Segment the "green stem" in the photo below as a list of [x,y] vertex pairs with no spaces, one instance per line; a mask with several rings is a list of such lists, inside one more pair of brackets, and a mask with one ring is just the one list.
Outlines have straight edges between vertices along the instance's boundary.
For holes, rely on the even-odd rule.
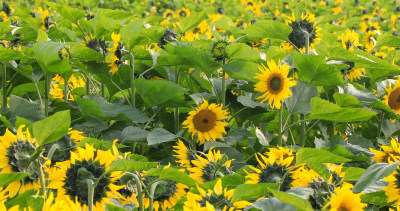
[[90,93],[90,73],[87,73],[86,84],[86,95],[89,95]]
[[48,76],[46,73],[45,76],[45,94],[44,92],[45,100],[45,114],[46,118],[48,116],[49,108],[49,93],[51,80],[51,76]]
[[384,112],[381,112],[381,115],[379,121],[377,134],[377,138],[379,138],[381,134],[381,131],[382,125],[384,118]]
[[[38,160],[39,170],[39,178],[41,185],[41,190],[44,197],[44,200],[46,200],[46,186],[44,174],[43,169],[43,167],[39,160]],[[40,159],[40,155],[39,157],[38,159]]]
[[42,109],[43,107],[43,100],[38,86],[37,83],[34,83],[35,87],[36,90],[40,101],[41,107]]
[[135,106],[135,87],[134,82],[135,78],[134,73],[135,72],[134,57],[132,53],[130,51],[129,55],[130,53],[130,65],[131,69],[130,74],[131,92],[131,104],[134,108]]
[[105,85],[102,81],[101,83],[101,95],[104,99],[105,97]]
[[[175,107],[177,108],[174,108],[174,116],[175,128],[175,132],[178,133],[179,131],[180,126],[179,121],[179,107]],[[179,84],[179,71],[176,65],[175,68],[175,82],[178,86]]]
[[278,146],[282,146],[282,134],[283,132],[282,127],[283,111],[283,107],[282,104],[279,110],[279,121],[278,125],[279,129],[278,133],[279,131],[278,140]]
[[68,85],[68,79],[65,79],[64,82],[64,102],[68,102],[68,90],[69,92]]
[[157,187],[160,182],[161,181],[158,181],[156,182],[151,185],[150,196],[149,211],[153,211],[154,195],[155,191]]
[[7,83],[6,78],[7,75],[6,70],[6,64],[7,63],[3,62],[2,75],[2,89],[3,93],[2,96],[3,94],[2,98],[3,96],[2,102],[1,104],[4,109],[7,107],[7,94],[6,81]]
[[94,193],[95,185],[93,181],[91,179],[87,179],[86,181],[88,186],[88,211],[93,211],[93,203]]
[[[221,90],[222,98],[222,105],[225,106],[226,100],[226,77],[225,79],[226,74],[224,70],[222,70],[222,92]],[[225,65],[225,59],[223,59],[223,65]]]
[[303,147],[305,143],[305,116],[304,114],[300,114],[300,122],[301,120],[300,127],[300,146],[302,146]]
[[132,173],[128,173],[134,178],[137,189],[138,195],[139,211],[144,211],[143,193],[143,191],[140,180],[138,176]]

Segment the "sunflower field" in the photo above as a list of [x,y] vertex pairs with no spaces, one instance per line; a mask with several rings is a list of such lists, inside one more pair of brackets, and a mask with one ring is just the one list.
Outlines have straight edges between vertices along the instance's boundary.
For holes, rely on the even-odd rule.
[[369,210],[400,210],[400,0],[229,0],[2,0],[0,9],[0,210],[53,211],[107,210],[112,211],[135,210],[231,211],[324,210],[350,211]]

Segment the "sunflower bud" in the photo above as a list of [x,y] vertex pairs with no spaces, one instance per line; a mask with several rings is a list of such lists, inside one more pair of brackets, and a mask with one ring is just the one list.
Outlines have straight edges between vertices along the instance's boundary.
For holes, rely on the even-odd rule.
[[61,60],[69,60],[69,54],[67,50],[65,49],[67,48],[63,48],[59,50],[59,56]]
[[164,45],[168,44],[168,42],[176,42],[177,40],[177,34],[172,30],[167,29],[164,34],[161,38],[160,42],[160,46],[163,48]]
[[223,40],[219,40],[221,41],[214,42],[211,49],[211,54],[215,60],[219,60],[220,61],[226,58],[226,48],[228,44],[229,43]]

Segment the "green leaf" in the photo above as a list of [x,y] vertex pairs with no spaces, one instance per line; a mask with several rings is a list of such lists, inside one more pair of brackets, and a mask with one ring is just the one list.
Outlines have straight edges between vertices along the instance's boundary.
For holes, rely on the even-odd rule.
[[161,180],[169,180],[178,182],[186,185],[193,188],[196,188],[196,180],[195,180],[185,173],[182,172],[177,169],[173,168],[165,168],[167,169],[163,169],[159,178]]
[[122,142],[129,141],[142,141],[147,139],[149,133],[150,132],[142,129],[143,128],[137,127],[129,126],[125,128],[124,128],[121,134]]
[[256,83],[259,81],[253,77],[257,76],[256,75],[256,73],[261,73],[259,69],[258,68],[258,64],[251,62],[235,61],[224,65],[222,68],[228,73],[230,77],[241,80],[245,80],[251,82]]
[[156,128],[149,133],[147,139],[148,145],[153,145],[161,143],[173,141],[181,135],[185,131],[183,130],[179,131],[177,135],[173,134],[166,130],[162,128]]
[[63,44],[49,41],[50,42],[42,43],[35,43],[33,46],[33,52],[36,59],[42,69],[46,75],[50,75],[55,74],[65,75],[73,72],[69,64],[68,60],[61,60],[60,55],[59,57],[59,52],[64,46]]
[[[113,142],[100,140],[99,139],[91,138],[84,138],[84,139],[80,141],[80,142],[76,144],[76,146],[84,148],[86,144],[92,145],[94,148],[99,149],[105,151],[112,149]],[[116,147],[119,148],[125,148],[128,146],[116,143]]]
[[89,61],[104,61],[104,58],[102,54],[90,48],[89,48],[85,45],[80,44],[76,43],[71,46],[70,51],[71,56],[80,60]]
[[15,50],[11,49],[7,49],[1,46],[0,44],[0,61],[2,62],[6,62],[14,60],[17,60],[23,57],[22,54]]
[[339,15],[326,15],[318,16],[315,21],[315,25],[317,25],[328,22],[334,21],[342,17],[344,15],[340,14],[337,14]]
[[343,77],[340,71],[336,70],[333,66],[326,64],[325,56],[315,55],[308,55],[297,53],[292,53],[294,64],[298,71],[299,80],[304,81],[317,86],[328,86],[343,85]]
[[74,8],[69,7],[65,5],[59,4],[56,5],[52,3],[48,3],[49,6],[51,7],[67,20],[69,20],[74,23],[77,23],[79,19],[80,19],[86,16],[85,15],[84,11]]
[[391,203],[388,203],[388,198],[385,191],[375,191],[377,192],[373,192],[361,195],[361,202],[364,203],[372,204],[376,205],[380,207],[385,207],[390,206]]
[[304,163],[308,164],[309,163],[342,163],[351,161],[351,160],[324,150],[315,149],[311,148],[301,148],[296,154],[296,165],[302,164]]
[[300,113],[303,114],[307,114],[311,112],[311,109],[310,100],[317,95],[318,91],[318,89],[314,86],[304,82],[300,81],[298,81],[296,85],[296,86],[290,88],[292,95],[290,98],[285,98],[285,103],[288,109],[289,114],[296,114]]
[[23,118],[31,122],[34,122],[45,118],[44,111],[44,109],[42,109],[41,105],[27,100],[14,95],[11,95],[10,100],[10,119],[16,118],[18,116]]
[[135,84],[136,90],[143,100],[149,107],[157,105],[163,105],[171,107],[177,107],[181,106],[184,102],[184,88],[172,82],[163,80],[147,80],[143,78],[138,78],[140,79],[135,80]]
[[249,26],[242,31],[245,34],[251,35],[260,38],[272,38],[277,39],[284,40],[288,41],[288,37],[292,31],[292,28],[286,24],[275,21],[269,20],[265,20],[263,21],[259,21]]
[[4,187],[13,182],[16,181],[20,180],[30,175],[29,173],[20,173],[16,172],[18,173],[1,173],[0,176],[0,187]]
[[156,162],[146,162],[131,160],[124,159],[120,159],[115,161],[110,165],[109,170],[109,171],[113,172],[111,171],[139,171],[146,170],[157,167],[158,163]]
[[17,205],[21,208],[22,207],[27,207],[29,206],[28,199],[33,196],[37,193],[37,190],[33,189],[29,190],[28,190],[21,194],[8,201],[6,205],[7,207],[7,209],[9,209]]
[[378,49],[382,46],[393,47],[400,47],[400,38],[397,37],[390,34],[383,34],[378,37],[378,38],[374,48],[377,49]]
[[368,186],[373,184],[379,180],[383,178],[388,176],[397,169],[398,165],[398,161],[395,162],[391,164],[383,163],[378,163],[371,165],[373,166],[368,167],[364,173],[356,183],[353,189],[351,190],[355,193],[361,192],[368,187]]
[[345,167],[347,168],[343,168],[343,172],[345,172],[344,181],[347,182],[357,182],[365,171],[366,170],[362,168],[352,167]]
[[364,105],[360,103],[357,98],[351,95],[338,93],[334,93],[333,98],[334,98],[337,105],[344,107],[361,107]]
[[234,193],[232,197],[231,202],[234,202],[244,200],[251,201],[249,200],[254,200],[267,195],[267,194],[271,192],[268,190],[274,189],[278,189],[280,185],[280,183],[261,183],[257,184],[242,184],[236,187]]
[[190,16],[184,18],[180,20],[178,25],[182,33],[192,29],[194,28],[202,22],[206,17],[206,11],[202,11],[202,12],[195,13],[191,13]]
[[331,121],[342,122],[349,122],[364,121],[368,120],[377,114],[374,112],[359,108],[343,108],[337,105],[330,102],[317,97],[311,98],[311,119],[319,119]]
[[143,28],[143,24],[144,20],[142,19],[138,19],[128,24],[120,29],[121,37],[122,41],[126,44],[127,49],[130,50],[141,40],[140,33],[141,29]]
[[226,47],[226,51],[227,57],[231,60],[236,60],[247,61],[256,62],[261,59],[260,57],[260,53],[256,51],[248,45],[244,43],[234,43],[232,44],[231,44]]
[[394,119],[399,119],[400,117],[400,116],[391,109],[381,101],[376,101],[372,103],[368,106],[371,108],[377,109],[385,112],[386,116],[387,114],[389,118]]
[[70,126],[71,120],[70,112],[71,111],[67,110],[66,111],[62,111],[55,113],[55,114],[44,119],[34,123],[32,126],[33,132],[33,134],[37,141],[40,146],[46,144],[56,141],[61,138],[67,133]]
[[114,205],[108,204],[106,205],[107,209],[105,210],[112,211],[127,211],[127,210],[121,207],[116,206]]
[[36,41],[38,42],[42,42],[43,43],[47,41],[48,37],[47,33],[44,31],[40,29],[38,31],[38,36]]
[[18,126],[25,125],[28,130],[29,128],[30,133],[33,134],[32,125],[33,125],[32,122],[29,121],[21,117],[16,116],[18,117],[16,117],[15,127],[18,128],[20,127]]
[[142,123],[152,120],[137,109],[127,105],[112,103],[107,102],[106,100],[97,94],[92,94],[82,98],[76,98],[76,101],[79,105],[81,109],[83,114],[86,115],[105,120],[116,120],[128,122],[138,123]]
[[270,189],[270,190],[276,198],[277,198],[282,202],[290,204],[300,209],[301,210],[309,211],[313,211],[313,209],[309,201],[306,200],[298,196],[276,190]]
[[327,166],[325,164],[312,161],[312,162],[307,163],[307,166],[311,168],[313,170],[321,177],[326,181],[328,181],[331,175],[329,170]]
[[305,7],[305,2],[303,1],[301,1],[297,3],[295,7],[294,13],[296,20],[301,20],[301,17]]

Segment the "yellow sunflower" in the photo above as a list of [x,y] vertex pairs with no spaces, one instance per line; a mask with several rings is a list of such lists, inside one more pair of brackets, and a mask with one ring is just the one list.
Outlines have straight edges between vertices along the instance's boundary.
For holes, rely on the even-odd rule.
[[109,51],[111,54],[110,59],[109,57],[108,63],[110,63],[108,66],[112,68],[108,71],[112,74],[113,74],[118,71],[118,67],[122,62],[122,55],[121,50],[120,39],[121,35],[120,34],[116,34],[113,32],[111,36],[113,42],[112,46],[113,47],[109,49]]
[[309,187],[309,184],[313,182],[318,180],[319,176],[316,172],[305,165],[301,165],[294,170],[291,176],[293,178],[293,182],[291,184],[293,188],[296,187],[302,186],[307,187]]
[[371,148],[370,147],[370,151],[374,153],[375,155],[376,156],[372,157],[375,161],[376,162],[385,162],[390,164],[397,161],[400,161],[400,146],[396,140],[392,138],[391,141],[391,146],[380,146],[380,148],[384,151],[375,150]]
[[374,43],[376,32],[374,31],[369,31],[365,33],[364,39],[364,43],[365,49],[367,52],[371,51],[374,47],[375,43]]
[[248,166],[253,170],[253,173],[250,173],[245,170],[247,174],[246,179],[246,184],[270,183],[282,183],[279,189],[285,191],[290,189],[290,186],[293,180],[291,174],[284,177],[288,172],[288,168],[293,161],[294,157],[289,157],[285,158],[281,157],[276,157],[274,153],[270,153],[268,157],[263,156],[261,153],[256,154],[256,158],[260,167],[261,168],[256,168],[252,166]]
[[36,140],[30,136],[29,130],[24,130],[25,125],[21,125],[18,129],[17,135],[15,135],[7,129],[4,135],[0,137],[0,173],[31,173],[31,175],[20,180],[12,182],[6,187],[9,192],[9,197],[11,198],[28,190],[40,188],[39,173],[39,168],[36,162],[28,162],[31,156],[38,146]]
[[394,202],[399,205],[400,201],[400,180],[399,182],[400,174],[400,170],[398,169],[396,169],[392,174],[382,180],[388,181],[390,183],[384,188],[381,189],[384,190],[386,195],[388,198],[388,203]]
[[[77,147],[76,151],[71,153],[71,159],[66,161],[57,163],[50,171],[49,178],[52,181],[48,187],[57,190],[57,200],[72,200],[77,208],[85,210],[88,208],[88,190],[87,179],[95,180],[105,173],[108,170],[111,163],[119,158],[118,151],[115,146],[113,148],[113,152],[100,150],[94,148],[91,145],[85,144],[85,148]],[[113,183],[124,175],[122,172],[115,171],[117,172],[107,173],[100,179],[100,183],[95,187],[93,201],[94,210],[105,210],[105,203],[110,204],[114,204],[107,198],[112,198],[116,199],[123,198],[121,194],[117,191],[124,187],[120,186],[113,184]],[[115,145],[116,141],[112,143]]]
[[339,210],[356,211],[363,210],[367,205],[368,204],[362,203],[361,202],[361,197],[362,193],[356,194],[355,194],[351,191],[352,185],[348,183],[343,183],[342,187],[336,187],[335,189],[335,193],[332,194],[329,202],[324,206],[324,210],[328,208],[328,206],[330,211],[341,211]]
[[[65,86],[64,88],[65,81],[63,77],[58,74],[56,74],[52,79],[53,82],[50,86],[51,89],[49,93],[53,98],[54,99],[59,99],[64,102],[64,92]],[[81,76],[79,76],[74,74],[69,77],[68,82],[68,86],[70,90],[72,91],[77,88],[81,88],[86,86],[86,83]],[[68,100],[73,101],[74,101],[75,97],[72,93],[71,91],[68,96]]]
[[352,83],[352,81],[357,79],[358,80],[362,79],[360,77],[365,75],[366,71],[365,73],[365,68],[354,68],[356,69],[351,70],[346,73],[346,78],[349,79]]
[[257,73],[256,79],[261,80],[255,86],[254,90],[264,93],[256,99],[262,99],[261,103],[269,99],[269,104],[272,108],[277,107],[275,108],[280,109],[281,105],[285,98],[289,98],[292,94],[289,88],[297,84],[292,78],[287,78],[290,66],[285,64],[284,64],[279,67],[280,60],[277,65],[274,60],[269,61],[271,62],[267,62],[268,68],[262,64],[262,67],[259,67],[261,74]]
[[196,151],[188,148],[185,145],[181,140],[178,140],[177,145],[173,146],[174,150],[172,151],[177,154],[172,155],[179,160],[175,161],[181,166],[189,168],[189,167],[193,167],[191,161],[196,159]]
[[346,29],[346,33],[342,33],[338,38],[340,40],[343,47],[344,48],[350,51],[353,51],[355,47],[356,48],[360,47],[361,45],[359,42],[359,34],[353,30]]
[[228,119],[228,112],[222,109],[222,105],[213,104],[215,103],[209,104],[205,99],[203,103],[197,110],[189,112],[189,116],[182,124],[184,128],[188,128],[189,131],[192,135],[192,139],[197,133],[197,142],[201,145],[205,143],[205,141],[214,141],[218,139],[222,138],[223,134],[226,134],[225,127],[229,124],[220,120]]
[[387,93],[384,97],[383,102],[386,105],[395,112],[399,114],[400,114],[400,78],[399,78],[396,83],[396,85],[392,88],[391,84],[387,89],[385,86],[385,89]]
[[302,51],[304,51],[306,46],[304,31],[302,30],[305,30],[309,35],[309,47],[311,48],[315,45],[319,43],[322,35],[319,33],[321,29],[321,28],[316,26],[316,21],[315,23],[316,18],[315,15],[309,12],[305,12],[307,13],[302,13],[300,20],[296,20],[294,13],[292,13],[292,17],[288,16],[288,20],[285,21],[287,25],[289,25],[293,30],[289,36],[289,41],[290,39],[291,44],[287,42],[284,42],[283,45],[286,45],[288,50],[292,49],[292,44]]
[[[206,159],[196,154],[197,160],[192,160],[193,167],[188,168],[186,169],[192,173],[189,176],[196,180],[197,182],[202,183],[212,181],[217,177],[233,173],[230,168],[231,162],[234,160],[228,160],[224,162],[222,159],[223,157],[220,152],[219,150],[216,150],[210,149],[206,156],[207,159]],[[216,163],[220,163],[223,165],[219,165],[218,169]]]
[[183,8],[177,11],[176,15],[178,19],[184,18],[190,16],[190,10],[183,7]]
[[174,12],[175,11],[173,11],[169,9],[165,9],[167,10],[163,13],[163,18],[170,19],[171,18],[175,18],[176,16]]

